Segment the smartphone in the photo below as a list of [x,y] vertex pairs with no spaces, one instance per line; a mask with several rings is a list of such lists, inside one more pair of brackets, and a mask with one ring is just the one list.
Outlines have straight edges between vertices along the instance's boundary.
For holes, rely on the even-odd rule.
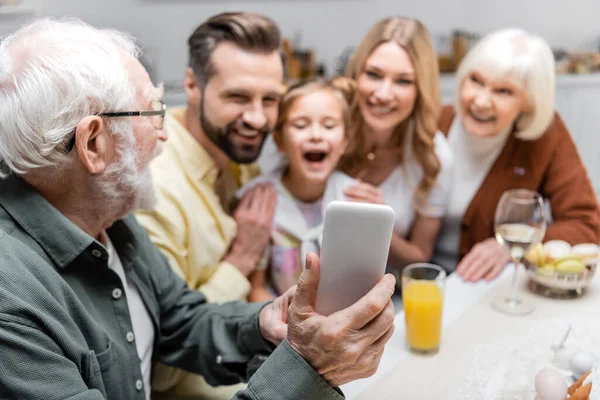
[[395,212],[390,206],[344,201],[333,201],[326,207],[320,258],[320,278],[316,298],[315,311],[326,316],[350,306],[370,291],[382,278],[385,272],[395,220]]

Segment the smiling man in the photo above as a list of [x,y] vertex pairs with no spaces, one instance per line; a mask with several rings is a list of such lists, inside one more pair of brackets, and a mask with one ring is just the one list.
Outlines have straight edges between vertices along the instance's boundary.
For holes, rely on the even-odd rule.
[[[261,15],[246,13],[224,13],[212,17],[199,26],[189,38],[189,64],[185,76],[185,88],[188,99],[187,107],[170,110],[165,118],[165,127],[171,136],[163,152],[151,166],[157,194],[157,206],[151,211],[138,211],[137,219],[147,230],[151,239],[166,256],[172,268],[187,281],[191,288],[203,292],[210,302],[223,302],[247,298],[250,288],[249,277],[260,262],[269,239],[276,195],[270,186],[258,186],[245,197],[233,213],[231,207],[236,190],[259,173],[255,163],[265,140],[276,122],[279,98],[282,89],[283,67],[279,51],[280,31],[273,21]],[[202,377],[159,365],[155,374],[154,389],[170,399],[179,396],[195,398],[230,398],[241,386],[214,388],[206,384]]]

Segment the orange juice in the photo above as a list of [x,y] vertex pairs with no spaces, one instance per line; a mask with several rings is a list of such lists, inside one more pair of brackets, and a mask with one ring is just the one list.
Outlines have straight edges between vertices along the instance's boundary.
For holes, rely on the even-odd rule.
[[413,280],[404,288],[402,294],[405,313],[406,334],[408,346],[413,349],[424,351],[434,350],[438,348],[440,343],[443,301],[443,294],[441,289],[434,281]]

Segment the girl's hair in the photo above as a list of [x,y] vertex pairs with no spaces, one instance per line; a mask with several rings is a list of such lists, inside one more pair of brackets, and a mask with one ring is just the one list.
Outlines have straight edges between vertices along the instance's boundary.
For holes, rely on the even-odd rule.
[[[420,204],[427,204],[427,195],[434,185],[441,167],[440,162],[435,152],[434,139],[438,129],[438,119],[441,107],[438,63],[429,32],[419,20],[403,17],[390,17],[381,21],[371,28],[352,56],[346,70],[346,75],[356,80],[364,71],[366,60],[379,45],[389,42],[395,43],[407,52],[415,68],[416,77],[417,97],[412,115],[396,128],[394,135],[397,147],[401,148],[404,142],[404,133],[408,129],[411,118],[414,128],[413,149],[415,156],[423,170],[423,177],[415,193],[415,200]],[[352,103],[350,133],[352,139],[347,150],[340,163],[340,169],[350,175],[355,176],[364,168],[367,158],[365,131],[365,123],[356,99]],[[404,154],[400,150],[399,158]]]
[[356,85],[352,79],[344,77],[338,77],[328,80],[320,78],[301,81],[290,85],[280,100],[278,117],[274,131],[280,135],[283,131],[284,125],[288,120],[290,111],[297,100],[303,97],[322,90],[327,90],[334,94],[342,106],[343,112],[343,121],[345,129],[345,134],[347,138],[349,134],[350,118],[350,104],[354,96]]

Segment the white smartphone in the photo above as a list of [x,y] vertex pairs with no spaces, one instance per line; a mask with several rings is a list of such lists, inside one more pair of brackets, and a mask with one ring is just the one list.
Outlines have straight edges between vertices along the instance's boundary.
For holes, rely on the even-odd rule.
[[385,272],[395,219],[395,213],[390,206],[342,201],[332,201],[326,208],[320,259],[320,278],[316,298],[315,311],[326,316],[350,306],[370,291],[382,278]]

